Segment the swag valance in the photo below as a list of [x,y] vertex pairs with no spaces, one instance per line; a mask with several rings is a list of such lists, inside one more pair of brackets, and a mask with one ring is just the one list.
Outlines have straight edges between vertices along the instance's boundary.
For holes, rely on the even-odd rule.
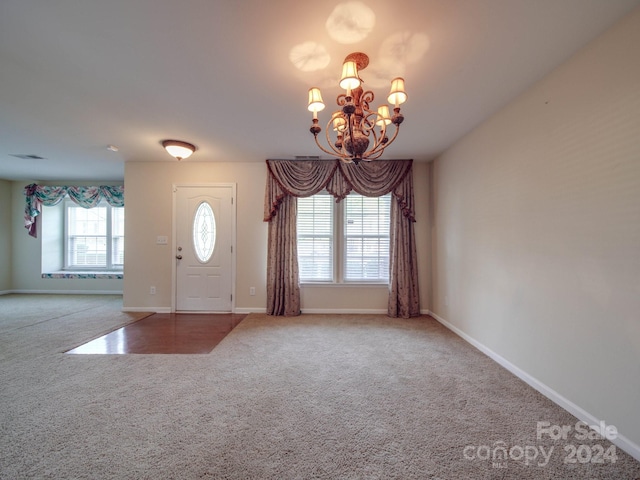
[[311,196],[325,189],[339,202],[352,191],[365,196],[374,197],[392,193],[390,241],[390,266],[388,316],[410,318],[420,314],[416,248],[413,226],[415,220],[412,169],[412,160],[379,160],[354,164],[346,164],[338,160],[327,161],[321,160],[292,161],[288,160],[267,160],[268,173],[265,194],[264,221],[269,222],[268,235],[267,284],[267,313],[271,315],[300,315],[300,297],[297,255],[297,198]]
[[76,203],[85,208],[93,208],[104,199],[111,205],[115,207],[120,207],[124,206],[124,186],[43,186],[35,184],[30,184],[25,187],[24,192],[26,199],[26,203],[24,216],[25,226],[30,236],[37,237],[36,218],[41,212],[42,205],[47,206],[53,206],[58,204],[67,195]]

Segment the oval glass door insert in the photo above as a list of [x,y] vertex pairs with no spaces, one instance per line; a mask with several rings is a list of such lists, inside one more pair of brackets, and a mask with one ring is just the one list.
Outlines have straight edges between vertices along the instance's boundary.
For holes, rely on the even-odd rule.
[[216,223],[214,213],[209,203],[203,201],[198,207],[194,216],[193,227],[193,242],[195,254],[198,260],[202,263],[207,263],[210,259],[214,251],[216,238]]

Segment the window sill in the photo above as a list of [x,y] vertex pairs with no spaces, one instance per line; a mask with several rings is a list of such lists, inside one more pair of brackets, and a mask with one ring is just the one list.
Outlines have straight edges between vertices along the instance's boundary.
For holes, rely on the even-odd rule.
[[123,279],[123,272],[119,271],[105,271],[101,272],[89,271],[64,271],[60,272],[42,273],[40,278],[53,279]]

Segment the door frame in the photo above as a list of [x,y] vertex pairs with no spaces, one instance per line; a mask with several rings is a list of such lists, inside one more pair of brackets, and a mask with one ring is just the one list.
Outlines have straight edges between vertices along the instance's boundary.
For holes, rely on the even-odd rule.
[[231,268],[231,312],[235,314],[236,306],[236,215],[237,210],[236,183],[174,183],[172,186],[172,230],[171,253],[172,264],[171,313],[175,313],[177,304],[177,263],[175,260],[177,244],[177,192],[179,188],[214,188],[219,187],[232,189],[231,220],[231,245],[232,249]]

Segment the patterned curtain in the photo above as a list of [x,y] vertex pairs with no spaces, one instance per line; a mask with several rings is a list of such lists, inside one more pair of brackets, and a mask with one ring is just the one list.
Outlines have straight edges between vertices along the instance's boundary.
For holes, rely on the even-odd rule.
[[300,304],[299,275],[297,253],[297,242],[290,240],[296,238],[296,229],[297,201],[295,196],[285,196],[279,204],[279,211],[269,223],[268,228],[267,290],[268,301],[267,314],[274,315],[295,316],[300,314]]
[[267,282],[267,314],[272,315],[294,316],[300,314],[300,296],[297,251],[297,197],[311,196],[321,191],[332,177],[337,167],[337,163],[318,161],[289,161],[267,160],[269,173],[266,184],[264,221],[269,222],[268,233]]
[[37,237],[36,219],[41,212],[42,205],[49,206],[57,205],[67,194],[75,203],[85,208],[93,208],[103,199],[116,208],[124,206],[124,186],[42,186],[35,184],[30,184],[25,187],[24,192],[26,199],[26,203],[24,216],[25,226],[30,236]]
[[305,197],[313,195],[325,188],[339,201],[345,198],[352,190],[362,195],[371,197],[380,196],[392,192],[390,266],[388,316],[407,318],[420,315],[416,248],[413,224],[415,220],[413,200],[412,160],[379,160],[354,164],[346,164],[338,160],[328,161],[317,160],[301,161],[279,160],[267,160],[268,173],[265,194],[264,221],[269,222],[269,232],[267,280],[267,313],[271,315],[300,315],[300,298],[297,257],[296,212],[297,197]]

